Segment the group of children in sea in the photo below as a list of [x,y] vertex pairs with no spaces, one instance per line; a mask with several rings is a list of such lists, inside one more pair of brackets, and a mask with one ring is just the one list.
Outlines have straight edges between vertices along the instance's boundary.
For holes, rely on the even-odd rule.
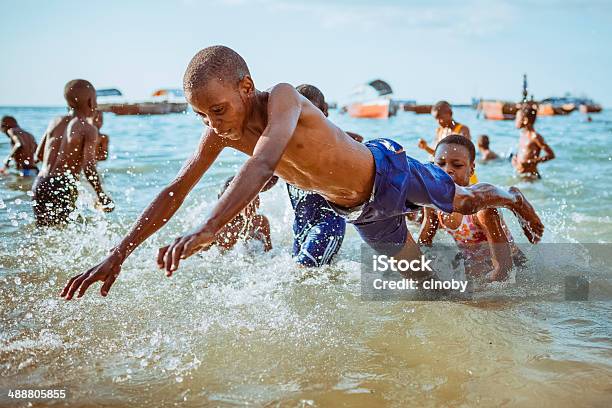
[[[204,48],[194,56],[184,75],[185,97],[207,127],[193,154],[173,181],[160,192],[121,241],[101,263],[69,280],[61,294],[67,299],[81,295],[96,281],[102,281],[101,295],[106,296],[120,272],[123,261],[146,239],[169,221],[190,191],[226,146],[250,156],[236,175],[225,182],[216,205],[200,227],[158,250],[157,263],[170,277],[182,261],[196,252],[216,246],[225,252],[242,240],[261,241],[266,252],[272,248],[269,219],[258,212],[260,192],[270,189],[282,177],[295,215],[293,226],[293,257],[303,267],[318,267],[329,264],[340,249],[348,222],[354,225],[362,239],[372,248],[391,243],[398,248],[394,256],[407,259],[418,257],[421,245],[430,245],[438,229],[447,230],[464,254],[467,273],[494,281],[506,279],[511,268],[523,259],[498,209],[507,207],[516,215],[528,240],[537,244],[545,227],[524,195],[515,187],[506,189],[479,182],[475,172],[476,150],[468,127],[454,120],[451,104],[443,100],[432,107],[432,114],[439,124],[432,146],[421,138],[417,146],[432,155],[433,163],[422,163],[408,156],[401,145],[390,139],[365,140],[361,135],[339,129],[328,118],[328,107],[322,92],[313,85],[292,86],[281,83],[266,91],[257,91],[245,61],[232,49],[222,46]],[[78,79],[67,83],[63,92],[70,112],[52,120],[39,143],[10,116],[2,117],[1,130],[10,138],[12,149],[1,172],[5,172],[11,161],[22,176],[36,176],[33,186],[33,211],[39,226],[53,226],[67,223],[76,206],[78,176],[83,172],[96,193],[99,209],[109,212],[116,206],[103,188],[95,163],[108,158],[108,136],[101,133],[103,115],[97,109],[95,89],[89,81]],[[526,101],[517,112],[516,125],[521,131],[518,152],[511,160],[519,175],[532,179],[539,179],[538,164],[554,158],[554,153],[534,127],[538,107]],[[478,138],[478,148],[482,162],[500,159],[489,147],[489,137],[483,135]],[[413,238],[407,227],[407,222],[419,222],[421,226],[418,240]]]

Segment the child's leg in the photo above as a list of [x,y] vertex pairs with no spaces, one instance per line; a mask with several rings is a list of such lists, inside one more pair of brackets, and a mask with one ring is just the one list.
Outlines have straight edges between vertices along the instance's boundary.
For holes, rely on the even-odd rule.
[[453,207],[454,211],[464,214],[472,214],[486,208],[501,207],[508,208],[516,214],[526,236],[530,242],[535,243],[539,241],[544,231],[544,226],[533,208],[518,188],[512,187],[507,191],[493,185],[485,183],[480,183],[466,187],[456,185],[453,203]]

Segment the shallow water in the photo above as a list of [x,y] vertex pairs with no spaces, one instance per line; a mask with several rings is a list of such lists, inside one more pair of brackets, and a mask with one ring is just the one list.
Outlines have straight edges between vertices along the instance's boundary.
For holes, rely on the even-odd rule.
[[[215,251],[186,260],[170,280],[155,267],[156,248],[200,224],[211,207],[223,180],[237,171],[244,155],[226,150],[165,229],[156,234],[128,259],[108,298],[102,300],[94,286],[85,298],[68,304],[57,296],[67,278],[98,263],[162,186],[171,180],[198,140],[203,127],[193,114],[150,117],[118,117],[106,114],[103,131],[110,135],[110,161],[101,165],[105,185],[118,206],[115,212],[104,216],[93,209],[93,192],[83,186],[75,223],[62,230],[35,230],[27,192],[31,184],[14,176],[0,178],[0,391],[0,405],[15,404],[4,395],[7,388],[66,388],[69,400],[46,403],[80,402],[89,406],[155,406],[179,404],[183,406],[408,406],[609,406],[612,399],[612,280],[599,280],[595,289],[604,293],[603,300],[583,302],[539,301],[528,297],[534,293],[554,297],[564,292],[558,259],[534,259],[530,271],[545,278],[524,289],[521,277],[508,289],[520,292],[506,301],[442,302],[363,302],[360,297],[359,238],[350,226],[335,265],[309,273],[294,267],[290,255],[292,214],[283,184],[262,195],[262,212],[271,219],[274,250],[259,256],[243,246],[222,257]],[[476,167],[480,180],[503,185],[517,184],[532,202],[546,223],[545,243],[583,244],[612,242],[612,148],[612,116],[608,110],[587,123],[581,115],[539,119],[536,126],[557,153],[557,159],[540,167],[544,179],[536,183],[519,182],[506,161]],[[405,113],[386,121],[355,120],[332,112],[331,120],[366,137],[394,137],[416,158],[427,159],[415,146],[418,137],[431,138],[435,125],[430,116]],[[456,118],[471,127],[473,135],[488,133],[494,150],[504,154],[516,144],[518,134],[512,123],[479,121],[471,109],[457,109]],[[65,111],[53,108],[0,108],[0,115],[10,114],[39,139],[52,117]],[[505,214],[511,230],[520,241],[522,234],[511,214]],[[586,265],[583,274],[601,276],[601,270]],[[0,155],[8,153],[8,139],[1,136]]]

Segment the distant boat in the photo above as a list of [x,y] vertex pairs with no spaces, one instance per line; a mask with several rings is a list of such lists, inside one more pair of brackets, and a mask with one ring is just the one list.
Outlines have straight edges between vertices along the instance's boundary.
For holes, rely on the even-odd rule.
[[430,114],[432,109],[432,105],[413,105],[409,111],[412,111],[417,114]]
[[480,100],[477,106],[477,111],[482,112],[485,119],[492,120],[514,120],[519,106],[517,103],[497,100]]
[[360,118],[385,119],[395,115],[400,105],[391,98],[393,92],[389,84],[382,80],[378,79],[360,86],[356,88],[351,97],[354,102],[347,105],[346,110],[351,117]]
[[185,101],[183,91],[179,89],[160,89],[155,91],[152,95],[151,99],[142,101],[126,101],[121,92],[115,88],[101,89],[96,92],[98,99],[98,108],[100,111],[113,113],[117,115],[152,115],[176,113],[182,113],[186,111],[188,105]]

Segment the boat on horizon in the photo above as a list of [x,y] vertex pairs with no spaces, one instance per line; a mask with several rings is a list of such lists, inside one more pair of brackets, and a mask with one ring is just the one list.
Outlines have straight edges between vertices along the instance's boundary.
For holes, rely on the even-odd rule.
[[358,118],[385,119],[395,115],[399,107],[398,103],[392,99],[393,91],[388,83],[379,79],[377,79],[366,84],[358,86],[352,93],[351,98],[353,102],[346,105],[344,110],[352,117]]
[[95,91],[98,98],[98,111],[113,113],[117,115],[155,115],[177,113],[184,113],[187,109],[188,105],[184,97],[183,91],[179,89],[168,88],[164,88],[156,90],[149,99],[138,101],[129,101],[124,98],[120,90],[113,88],[108,88]]

